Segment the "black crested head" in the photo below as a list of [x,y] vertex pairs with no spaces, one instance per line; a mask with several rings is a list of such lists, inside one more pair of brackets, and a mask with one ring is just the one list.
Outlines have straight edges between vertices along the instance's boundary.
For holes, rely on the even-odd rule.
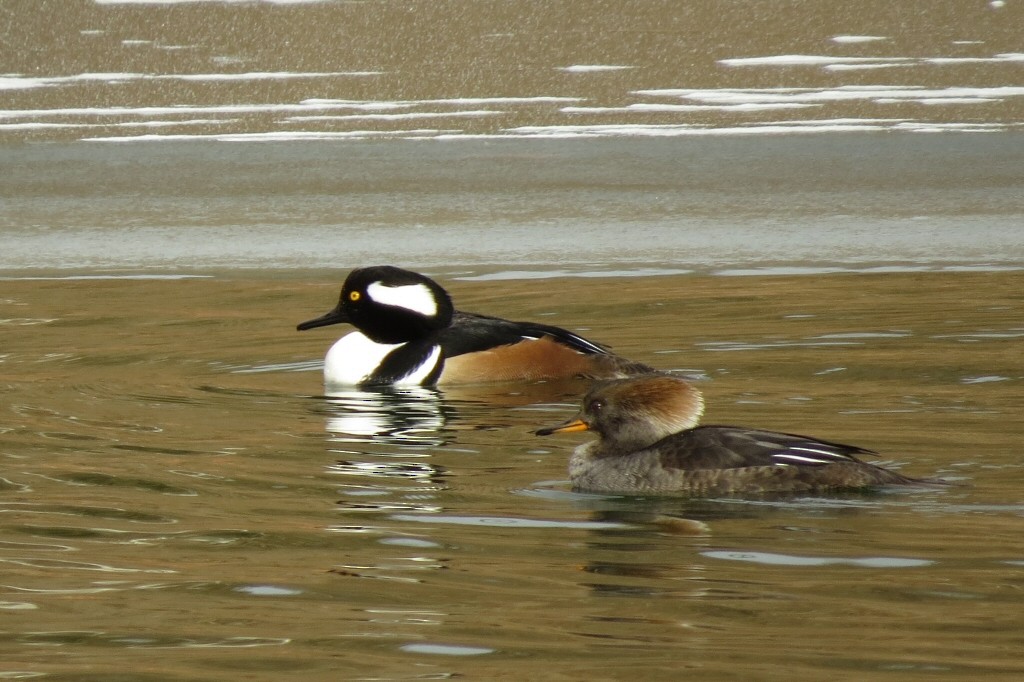
[[454,309],[450,296],[438,283],[422,274],[392,266],[372,266],[353,270],[348,276],[342,288],[338,309],[343,310],[348,321],[377,343],[400,343],[425,338],[449,325],[452,320]]

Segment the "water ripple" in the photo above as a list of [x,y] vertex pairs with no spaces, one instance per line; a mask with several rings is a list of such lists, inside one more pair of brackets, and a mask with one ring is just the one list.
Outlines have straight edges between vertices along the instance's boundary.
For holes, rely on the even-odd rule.
[[399,647],[404,652],[436,655],[459,656],[474,656],[492,653],[496,653],[496,649],[486,647],[472,646],[460,644],[434,643],[415,643],[411,644],[406,644]]
[[105,632],[84,630],[69,630],[65,631],[51,631],[33,632],[15,636],[14,640],[21,644],[56,646],[80,646],[84,645],[139,649],[246,648],[270,646],[281,646],[287,644],[292,640],[285,638],[266,638],[246,636],[218,637],[149,637],[134,635],[117,635]]
[[23,502],[7,502],[0,505],[0,513],[18,513],[74,516],[78,517],[112,519],[140,523],[175,524],[177,520],[170,517],[117,508],[97,506],[49,504]]
[[513,517],[437,515],[424,516],[401,514],[394,514],[390,518],[400,521],[410,521],[414,522],[495,527],[524,528],[546,528],[577,529],[598,530],[631,527],[627,524],[614,522],[592,521],[578,521],[547,519],[533,519]]
[[[194,490],[180,487],[149,479],[133,478],[95,472],[68,472],[70,473],[48,475],[40,474],[31,474],[46,480],[78,486],[100,486],[120,488],[131,488],[168,495],[187,496],[195,496],[199,494]],[[166,452],[160,448],[161,453]]]
[[894,557],[874,557],[860,558],[799,556],[765,552],[733,550],[707,550],[699,553],[709,558],[733,561],[750,562],[768,565],[805,566],[845,565],[872,568],[903,568],[920,567],[932,565],[937,562],[930,560]]
[[95,571],[109,573],[159,573],[168,574],[177,572],[170,569],[145,569],[116,567],[100,563],[78,562],[50,559],[0,559],[0,563],[45,569],[50,569],[62,571],[67,570],[76,570]]
[[335,464],[324,467],[328,473],[337,474],[388,478],[427,479],[438,482],[446,476],[446,468],[436,465],[413,462],[359,462],[341,461]]

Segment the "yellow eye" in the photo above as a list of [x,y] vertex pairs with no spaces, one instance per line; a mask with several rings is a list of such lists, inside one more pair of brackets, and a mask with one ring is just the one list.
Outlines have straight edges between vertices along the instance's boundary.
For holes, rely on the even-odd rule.
[[359,301],[361,297],[360,291],[351,291],[348,296],[350,301],[355,302]]

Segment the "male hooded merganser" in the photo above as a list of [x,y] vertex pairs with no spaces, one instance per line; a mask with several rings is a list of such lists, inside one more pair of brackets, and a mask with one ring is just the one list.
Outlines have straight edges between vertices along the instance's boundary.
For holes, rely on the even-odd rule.
[[378,385],[424,385],[566,378],[570,377],[617,378],[655,371],[647,366],[621,358],[600,345],[559,327],[527,322],[518,322],[455,310],[449,294],[435,281],[423,275],[391,266],[375,266],[352,270],[343,285],[338,305],[323,316],[298,324],[298,331],[344,322],[351,324],[359,330],[343,337],[330,348],[325,359],[324,375],[327,386]]
[[569,463],[569,473],[574,489],[599,492],[653,494],[675,493],[696,496],[744,494],[813,492],[925,483],[862,461],[856,456],[877,454],[869,450],[792,434],[729,426],[696,426],[704,409],[701,393],[681,379],[663,374],[599,383],[584,397],[579,415],[562,425],[538,430],[537,435],[592,430],[600,437],[577,447]]

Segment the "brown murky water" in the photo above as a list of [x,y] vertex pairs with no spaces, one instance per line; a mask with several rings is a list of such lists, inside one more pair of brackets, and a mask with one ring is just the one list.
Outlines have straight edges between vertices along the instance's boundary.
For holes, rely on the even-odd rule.
[[[1011,680],[1024,673],[1023,421],[1024,225],[1020,3],[662,2],[69,2],[0,3],[0,462],[0,679],[102,680],[399,679]],[[386,261],[434,274],[465,309],[568,326],[653,366],[690,372],[708,397],[707,420],[802,432],[876,449],[901,472],[954,480],[950,489],[821,498],[692,501],[582,495],[567,489],[565,464],[579,438],[539,439],[531,431],[567,417],[584,387],[574,382],[321,397],[320,359],[339,328],[295,333],[294,324],[326,310],[348,268]]]
[[[67,679],[114,679],[128,665],[133,679],[237,679],[241,676],[378,678],[437,677],[597,678],[670,677],[689,672],[708,680],[770,677],[859,679],[891,675],[953,679],[1020,674],[1022,484],[1020,415],[1022,279],[1020,273],[948,273],[737,278],[696,276],[448,283],[464,307],[580,327],[636,359],[702,376],[711,420],[801,431],[876,448],[906,473],[946,476],[965,485],[941,491],[768,502],[647,500],[572,494],[564,484],[567,456],[577,439],[541,440],[530,430],[565,418],[581,388],[575,385],[499,386],[406,396],[359,395],[323,400],[316,364],[331,335],[294,332],[291,325],[333,298],[335,272],[267,278],[228,273],[199,280],[8,281],[4,283],[3,427],[3,668]],[[703,534],[664,523],[666,517],[704,521]]]

